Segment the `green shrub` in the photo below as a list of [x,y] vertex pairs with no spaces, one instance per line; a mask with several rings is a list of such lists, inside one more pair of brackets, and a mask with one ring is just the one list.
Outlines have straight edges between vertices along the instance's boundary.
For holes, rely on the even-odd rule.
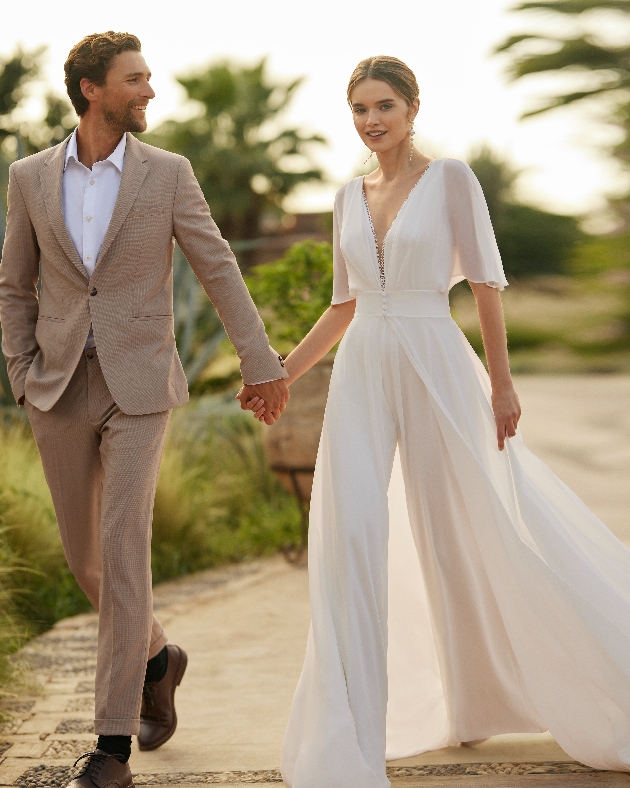
[[575,217],[550,213],[530,206],[515,204],[507,204],[500,219],[495,226],[497,240],[507,277],[515,277],[566,273],[568,263],[578,243],[584,236]]
[[203,398],[174,413],[173,423],[159,478],[153,522],[153,574],[156,581],[229,562],[240,561],[257,556],[272,554],[298,538],[300,517],[297,503],[281,486],[265,460],[260,439],[261,426],[248,414],[243,413],[231,395]]
[[0,560],[2,567],[7,565],[6,560],[14,560],[27,570],[19,574],[19,593],[13,593],[13,609],[31,632],[43,631],[60,618],[89,609],[89,604],[68,570],[59,537],[51,498],[44,476],[36,446],[27,424],[16,423],[0,428],[0,526],[3,530],[4,554]]
[[313,326],[329,305],[332,297],[333,275],[332,244],[304,241],[293,245],[279,261],[257,266],[251,276],[247,278],[247,284],[257,306],[268,312],[273,319],[265,322],[272,341],[278,340],[296,346]]
[[575,249],[569,264],[569,273],[581,276],[588,276],[612,270],[630,270],[630,231],[622,234],[611,236],[590,236]]

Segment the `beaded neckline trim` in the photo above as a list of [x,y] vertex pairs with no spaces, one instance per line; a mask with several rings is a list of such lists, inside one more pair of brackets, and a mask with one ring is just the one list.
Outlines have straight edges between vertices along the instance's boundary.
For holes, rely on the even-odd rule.
[[385,274],[385,257],[384,252],[386,240],[398,217],[418,185],[435,160],[429,162],[401,205],[385,235],[381,247],[379,248],[378,242],[364,187],[362,189],[363,199],[366,210],[369,223],[374,241],[379,270],[379,278],[381,287],[384,291],[386,285]]

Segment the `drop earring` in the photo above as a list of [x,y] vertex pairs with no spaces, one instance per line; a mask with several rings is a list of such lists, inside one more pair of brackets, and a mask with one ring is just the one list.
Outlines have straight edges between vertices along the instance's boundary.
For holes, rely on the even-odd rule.
[[364,166],[369,161],[373,154],[373,150],[364,162]]
[[411,162],[413,154],[414,149],[413,138],[415,134],[415,130],[413,124],[414,123],[412,123],[410,131],[410,150],[409,161]]

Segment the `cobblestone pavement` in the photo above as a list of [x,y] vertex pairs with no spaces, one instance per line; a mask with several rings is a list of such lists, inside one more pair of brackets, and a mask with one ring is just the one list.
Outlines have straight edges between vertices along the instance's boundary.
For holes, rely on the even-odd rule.
[[[201,573],[156,587],[154,604],[173,642],[183,645],[189,655],[189,668],[176,696],[180,725],[172,740],[152,754],[134,751],[131,762],[137,786],[217,784],[275,786],[281,783],[278,768],[282,736],[303,656],[309,617],[306,572],[277,558]],[[630,543],[630,485],[630,378],[524,378],[517,382],[524,408],[523,429],[527,443],[603,518],[620,537]],[[94,680],[97,622],[95,614],[85,614],[58,623],[52,630],[30,643],[21,654],[43,687],[43,694],[14,703],[11,720],[0,726],[0,786],[65,786],[74,760],[93,745]],[[571,760],[549,735],[495,737],[473,748],[456,747],[389,764],[388,774],[395,786],[438,788],[463,785],[493,788],[630,787],[630,775],[596,771]]]

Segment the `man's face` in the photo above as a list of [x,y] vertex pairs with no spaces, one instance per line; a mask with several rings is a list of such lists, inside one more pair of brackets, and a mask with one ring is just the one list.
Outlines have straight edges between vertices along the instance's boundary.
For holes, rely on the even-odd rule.
[[151,73],[141,53],[134,51],[125,51],[112,58],[104,86],[94,86],[96,102],[92,103],[90,109],[98,109],[109,127],[121,135],[126,132],[143,132],[147,129],[146,114],[146,107],[155,94],[150,84]]

